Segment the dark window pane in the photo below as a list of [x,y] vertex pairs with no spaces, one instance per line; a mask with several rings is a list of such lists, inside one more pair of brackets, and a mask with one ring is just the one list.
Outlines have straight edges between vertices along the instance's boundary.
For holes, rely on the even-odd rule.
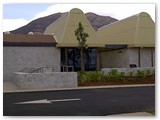
[[[74,71],[80,71],[81,69],[81,62],[80,49],[74,48],[67,48],[67,60],[68,66],[72,66],[74,67]],[[94,48],[90,48],[86,50],[85,50],[84,54],[85,58],[84,63],[85,61],[85,70],[87,71],[91,71],[96,69],[96,49]],[[61,64],[64,65],[65,57],[65,49],[63,48],[61,48]],[[71,69],[68,70],[71,71]]]

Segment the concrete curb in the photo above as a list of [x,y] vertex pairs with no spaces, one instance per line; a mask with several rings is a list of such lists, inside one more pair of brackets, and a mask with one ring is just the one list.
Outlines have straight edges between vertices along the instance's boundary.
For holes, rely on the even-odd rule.
[[68,90],[79,90],[92,89],[96,89],[111,88],[117,88],[132,87],[140,87],[151,86],[155,86],[155,84],[139,84],[135,85],[117,85],[103,86],[93,86],[83,87],[69,88],[63,88],[49,89],[32,89],[28,90],[20,89],[8,90],[10,89],[6,90],[3,90],[3,93],[10,93],[25,92],[36,92],[49,91],[53,91]]
[[132,116],[136,117],[136,116],[140,117],[145,116],[149,116],[153,117],[156,116],[152,114],[147,112],[137,112],[133,113],[127,113],[119,114],[107,115],[110,116],[116,116],[114,117],[119,116]]

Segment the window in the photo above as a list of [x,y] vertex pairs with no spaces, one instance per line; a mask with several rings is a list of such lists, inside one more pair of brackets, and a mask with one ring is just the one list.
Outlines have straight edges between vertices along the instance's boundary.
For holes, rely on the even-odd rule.
[[[74,67],[74,71],[80,71],[81,69],[80,53],[80,50],[76,48],[67,48],[67,64],[68,66],[72,66]],[[85,70],[87,71],[91,71],[96,69],[96,49],[94,48],[89,48],[85,50]],[[61,48],[61,65],[64,65],[65,63],[65,48]]]

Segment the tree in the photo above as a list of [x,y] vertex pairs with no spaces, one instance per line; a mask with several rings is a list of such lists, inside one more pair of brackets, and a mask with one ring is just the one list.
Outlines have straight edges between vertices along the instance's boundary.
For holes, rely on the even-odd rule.
[[90,36],[88,34],[84,32],[84,29],[81,22],[79,22],[79,26],[78,27],[75,31],[75,35],[78,41],[79,45],[80,46],[78,46],[80,50],[81,60],[81,71],[84,71],[85,70],[84,65],[84,50],[87,45],[86,44],[86,38]]

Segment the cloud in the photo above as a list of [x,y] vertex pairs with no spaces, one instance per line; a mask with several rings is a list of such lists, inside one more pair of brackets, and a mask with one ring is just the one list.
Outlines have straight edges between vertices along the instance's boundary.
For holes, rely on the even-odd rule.
[[155,4],[53,4],[53,5],[49,7],[44,11],[36,15],[33,19],[35,19],[49,15],[59,12],[67,12],[74,8],[78,8],[82,10],[85,13],[89,12],[93,12],[98,14],[101,15],[110,16],[116,18],[120,20],[133,15],[141,12],[145,12],[149,13],[154,21],[155,21]]
[[30,21],[23,19],[3,19],[3,32],[8,31],[14,30],[25,25],[29,23]]
[[18,19],[3,19],[3,31],[10,31],[16,29],[25,25],[31,21],[41,17],[44,17],[55,13],[62,12],[67,12],[74,8],[78,8],[82,10],[85,13],[89,12],[93,12],[97,14],[106,16],[110,16],[119,20],[123,19],[130,16],[134,15],[141,12],[146,12],[150,14],[154,22],[155,20],[155,4],[54,4],[52,5],[42,12],[41,12],[33,17],[30,21],[22,18]]

